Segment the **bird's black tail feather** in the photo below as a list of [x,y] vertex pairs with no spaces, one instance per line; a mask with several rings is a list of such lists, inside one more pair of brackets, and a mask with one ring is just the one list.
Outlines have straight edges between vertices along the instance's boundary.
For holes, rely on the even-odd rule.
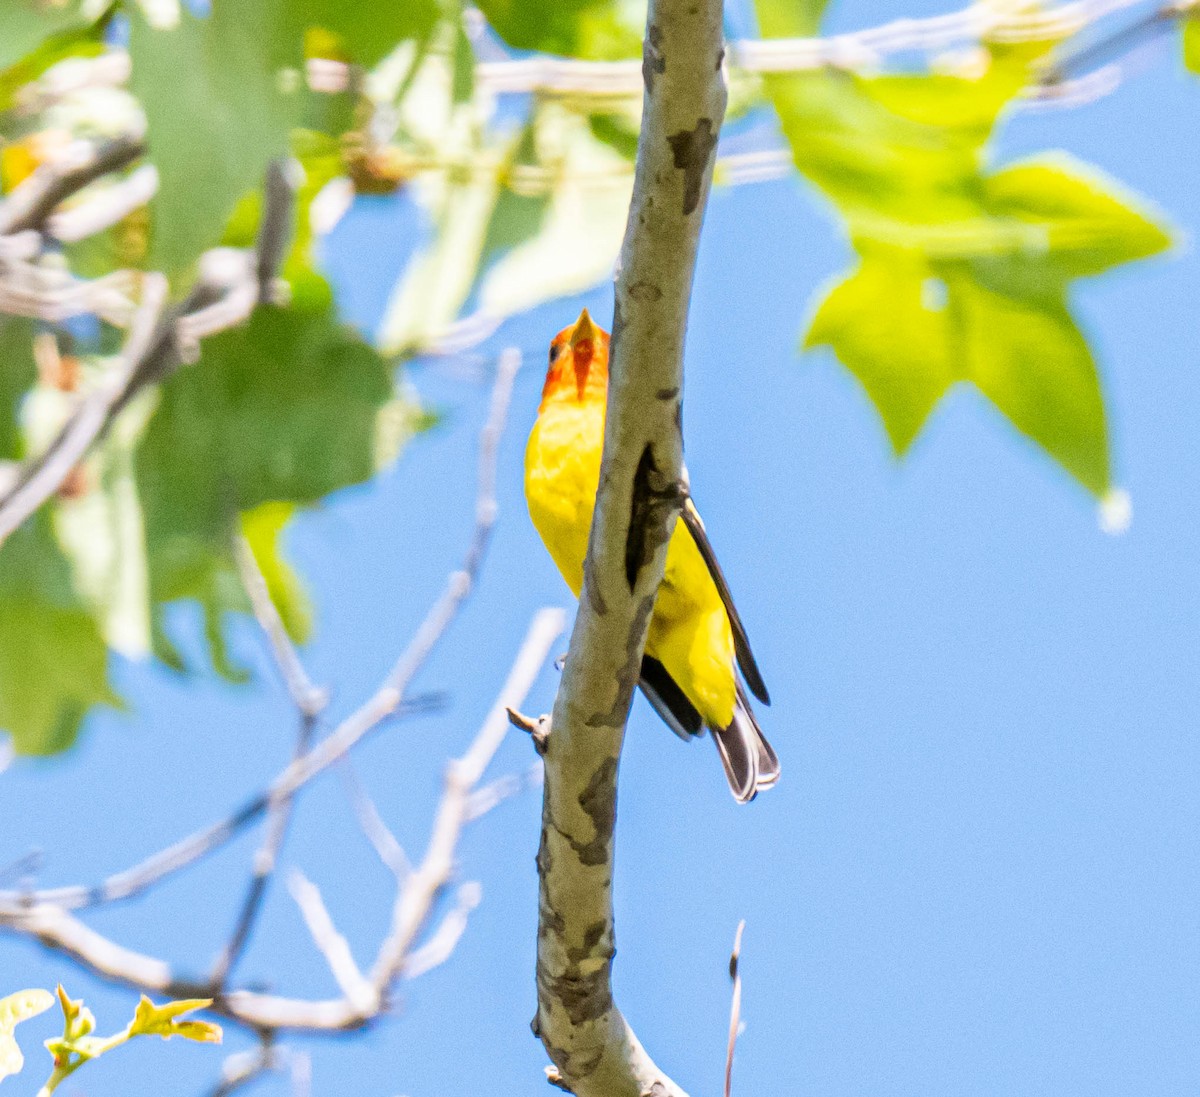
[[733,718],[728,727],[711,729],[732,794],[739,803],[746,803],[754,799],[758,792],[771,787],[778,781],[780,774],[779,760],[758,724],[740,682]]
[[[711,728],[732,794],[741,803],[750,802],[758,792],[775,784],[780,774],[780,761],[758,725],[743,687],[739,681],[733,721],[726,728]],[[641,670],[640,687],[651,704],[672,730],[683,739],[691,738],[704,733],[704,724],[701,716],[659,660],[644,655]]]

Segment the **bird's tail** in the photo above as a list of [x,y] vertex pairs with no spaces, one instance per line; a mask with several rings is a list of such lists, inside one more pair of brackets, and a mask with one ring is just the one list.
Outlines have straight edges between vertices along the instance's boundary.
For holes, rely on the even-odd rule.
[[[750,802],[758,792],[774,785],[780,776],[780,762],[756,721],[743,685],[739,680],[733,718],[726,728],[709,728],[718,749],[732,794],[741,803]],[[689,739],[703,734],[705,726],[701,715],[658,660],[647,655],[642,660],[640,684],[643,693],[671,729],[682,738]]]
[[739,681],[733,719],[726,728],[710,728],[720,756],[731,791],[738,802],[745,803],[753,799],[759,791],[769,788],[779,780],[780,764],[777,756],[758,724],[741,683]]

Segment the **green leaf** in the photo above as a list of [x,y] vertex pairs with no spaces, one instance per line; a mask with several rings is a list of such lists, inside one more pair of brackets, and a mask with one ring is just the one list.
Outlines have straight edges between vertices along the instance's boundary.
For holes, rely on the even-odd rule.
[[628,213],[633,177],[627,160],[594,135],[586,117],[557,104],[546,104],[537,115],[539,164],[552,181],[552,191],[543,199],[545,210],[526,224],[527,236],[488,269],[479,292],[479,309],[495,318],[516,314],[555,298],[583,292],[611,275],[621,244]]
[[38,49],[52,36],[92,24],[96,21],[95,15],[89,16],[84,13],[85,4],[81,0],[65,3],[48,4],[41,0],[0,0],[0,27],[4,27],[0,39],[0,69],[7,69]]
[[984,177],[983,204],[990,218],[1036,228],[1038,235],[1034,245],[1058,276],[1068,278],[1095,275],[1121,264],[1150,256],[1166,250],[1172,243],[1161,213],[1152,210],[1145,200],[1125,192],[1121,185],[1092,167],[1061,153],[1008,166]]
[[270,597],[289,635],[298,642],[305,642],[310,638],[312,630],[312,606],[300,578],[280,552],[283,531],[296,512],[296,506],[291,503],[267,502],[241,515],[242,531],[263,577]]
[[1068,312],[1064,299],[1039,293],[1003,292],[980,284],[967,263],[929,262],[905,250],[866,248],[860,268],[832,289],[816,312],[806,339],[806,346],[829,345],[863,385],[881,415],[896,453],[901,455],[913,441],[937,402],[956,381],[972,382],[1022,432],[1036,442],[1088,490],[1102,497],[1111,485],[1104,407],[1096,368],[1085,341]]
[[14,460],[23,456],[23,441],[18,416],[22,400],[36,380],[36,369],[33,357],[34,322],[23,318],[0,316],[0,460]]
[[1184,63],[1187,69],[1194,73],[1200,74],[1200,13],[1194,10],[1189,16],[1183,19],[1182,32],[1182,47]]
[[1027,82],[1029,67],[1049,43],[991,46],[986,65],[968,75],[902,75],[865,78],[830,71],[765,77],[798,168],[830,198],[844,218],[862,263],[817,307],[806,345],[828,345],[862,382],[881,415],[896,453],[905,451],[942,395],[956,381],[970,382],[1087,489],[1101,496],[1111,487],[1106,421],[1095,364],[1067,306],[1070,281],[1164,250],[1171,241],[1161,216],[1097,171],[1060,154],[991,170],[986,148],[1002,110]]
[[764,38],[785,37],[807,37],[817,34],[823,14],[829,0],[756,0],[755,6],[760,36]]
[[950,290],[951,307],[960,315],[967,376],[1023,434],[1032,439],[1094,495],[1102,498],[1111,487],[1109,453],[1103,400],[1096,368],[1086,341],[1063,302],[1017,297],[991,291],[969,278],[954,280]]
[[[162,388],[161,399],[136,456],[136,476],[144,513],[152,603],[158,616],[164,603],[193,598],[203,607],[213,662],[230,677],[244,677],[225,655],[222,626],[224,613],[249,609],[232,561],[232,546],[240,515],[268,503],[309,505],[346,486],[364,482],[378,470],[381,456],[394,455],[395,415],[406,404],[396,396],[390,363],[337,319],[327,284],[311,273],[296,281],[291,308],[260,307],[246,325],[217,335],[203,344],[201,362],[173,376]],[[266,511],[249,519],[260,564],[287,588],[283,563],[271,560],[270,536],[279,537],[284,511]],[[284,604],[297,637],[304,633],[302,602],[292,587]]]
[[864,255],[860,268],[831,290],[815,314],[805,340],[805,347],[829,346],[860,381],[880,413],[895,452],[901,455],[915,438],[933,408],[955,379],[949,326],[930,271],[923,263],[904,252],[878,249]]
[[137,1006],[135,1016],[127,1030],[128,1036],[157,1035],[166,1040],[177,1035],[201,1043],[221,1043],[222,1031],[219,1025],[195,1020],[178,1020],[185,1014],[206,1008],[212,1004],[212,999],[192,999],[171,1001],[160,1006],[155,1004],[143,994]]
[[407,39],[425,40],[432,32],[438,19],[439,9],[436,0],[406,0],[389,4],[348,3],[344,0],[291,0],[285,6],[287,14],[283,34],[294,38],[316,28],[336,36],[343,57],[371,68]]
[[90,613],[95,619],[109,648],[133,660],[147,656],[151,648],[149,586],[143,516],[134,473],[135,454],[155,403],[152,392],[142,393],[119,415],[102,442],[82,465],[83,491],[57,500],[52,512],[54,531],[71,564],[74,584]]
[[646,11],[646,0],[557,0],[553,4],[540,0],[481,0],[479,7],[496,33],[512,48],[598,60],[609,60],[639,56]]
[[94,705],[105,704],[119,708],[121,701],[106,683],[107,650],[98,627],[72,586],[69,565],[53,536],[48,515],[42,511],[9,537],[0,549],[0,728],[9,732],[16,750],[23,754],[52,754],[71,746],[85,716]]
[[[196,17],[181,3],[180,22],[171,28],[152,28],[138,8],[130,13],[131,86],[147,113],[149,155],[159,171],[160,188],[151,205],[152,227],[149,263],[176,275],[188,269],[202,251],[217,243],[238,200],[247,190],[259,187],[268,161],[287,152],[290,127],[299,113],[302,57],[299,41],[288,37],[273,0],[214,0],[209,16]],[[275,43],[273,50],[263,49],[263,43]]]
[[23,1066],[24,1059],[14,1034],[17,1025],[48,1010],[53,1004],[53,996],[47,991],[40,989],[30,989],[0,998],[0,1079],[19,1073]]
[[[99,55],[105,49],[98,27],[81,24],[47,37],[31,51],[12,63],[6,63],[0,55],[0,111],[12,110],[19,90],[36,80],[51,67],[71,57],[87,57]],[[7,19],[3,11],[8,5],[0,1],[0,21]],[[7,55],[8,40],[0,45],[0,54]]]

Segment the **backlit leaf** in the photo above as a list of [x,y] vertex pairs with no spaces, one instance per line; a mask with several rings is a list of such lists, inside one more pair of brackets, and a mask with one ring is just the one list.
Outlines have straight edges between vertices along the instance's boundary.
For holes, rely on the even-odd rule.
[[49,992],[41,989],[30,989],[0,998],[0,1080],[22,1070],[24,1059],[14,1034],[17,1025],[48,1010],[53,1004],[54,998]]
[[[151,265],[174,274],[185,271],[203,250],[216,244],[240,196],[260,184],[268,161],[288,151],[289,130],[299,111],[302,57],[300,40],[287,38],[277,5],[268,0],[214,0],[208,16],[195,16],[182,4],[179,24],[168,28],[153,28],[137,8],[130,13],[131,86],[147,114],[149,155],[159,172],[160,186],[152,205]],[[263,49],[264,43],[277,43],[273,50]]]
[[179,1020],[184,1015],[212,1005],[212,999],[195,999],[179,1000],[157,1005],[143,994],[135,1011],[135,1016],[127,1031],[129,1036],[156,1035],[166,1039],[176,1036],[203,1043],[221,1043],[222,1031],[218,1024],[193,1020]]
[[970,73],[862,77],[836,71],[766,76],[797,167],[832,201],[844,219],[862,263],[818,305],[805,345],[828,345],[861,381],[881,415],[896,453],[904,452],[941,396],[957,381],[975,384],[1011,421],[1090,491],[1101,497],[1112,487],[1106,421],[1096,366],[1068,307],[1069,281],[1160,252],[1171,242],[1161,217],[1102,174],[1060,153],[992,170],[987,146],[1001,112],[1029,79],[1029,67],[1050,44],[993,45]]
[[121,705],[120,700],[107,684],[107,648],[92,616],[72,586],[70,568],[51,531],[49,515],[42,511],[11,535],[0,548],[0,728],[11,735],[15,749],[21,754],[51,754],[71,746],[88,711],[96,704]]

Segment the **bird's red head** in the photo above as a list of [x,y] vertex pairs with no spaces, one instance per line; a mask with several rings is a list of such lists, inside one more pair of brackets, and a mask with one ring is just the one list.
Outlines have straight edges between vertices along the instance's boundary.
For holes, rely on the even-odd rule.
[[581,401],[597,398],[603,401],[607,393],[610,334],[594,324],[585,308],[575,324],[560,331],[550,345],[549,364],[542,396],[543,407],[550,399],[566,398]]

